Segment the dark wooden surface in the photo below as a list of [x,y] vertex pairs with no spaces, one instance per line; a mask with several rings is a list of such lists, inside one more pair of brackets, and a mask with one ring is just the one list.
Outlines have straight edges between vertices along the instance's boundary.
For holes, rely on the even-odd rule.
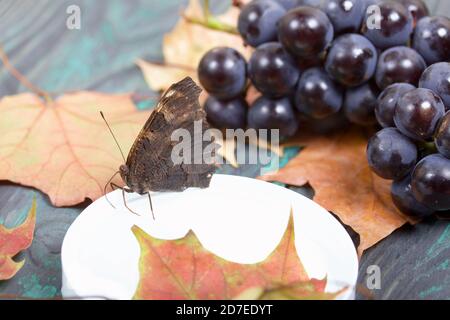
[[[161,59],[161,41],[163,33],[169,31],[176,21],[181,5],[186,1],[174,0],[134,0],[130,1],[108,0],[91,1],[71,0],[0,0],[0,43],[10,57],[12,63],[28,77],[32,82],[55,95],[72,90],[95,90],[109,92],[148,92],[148,88],[134,62],[136,58]],[[372,291],[373,296],[380,299],[450,299],[450,226],[448,222],[432,219],[413,227],[405,226],[366,252],[361,259],[359,286],[366,287],[366,271],[369,265],[379,265],[381,272],[381,289]],[[10,294],[35,298],[48,298],[60,295],[61,279],[60,250],[65,232],[87,203],[74,208],[56,208],[51,206],[46,196],[36,190],[4,182],[0,184],[0,222],[10,227],[19,224],[24,218],[30,206],[33,195],[38,197],[38,212],[35,239],[30,249],[20,255],[28,260],[24,267],[12,280],[0,282],[0,294]],[[10,95],[27,90],[2,68],[0,72],[0,95]],[[66,8],[73,3],[81,7],[81,30],[67,30],[66,25]],[[429,1],[431,8],[442,14],[450,11],[448,1]],[[257,174],[255,167],[244,167],[237,171],[225,167],[222,172],[252,176]],[[216,7],[224,7],[226,1],[216,1]],[[366,298],[366,293],[357,295],[362,299]]]

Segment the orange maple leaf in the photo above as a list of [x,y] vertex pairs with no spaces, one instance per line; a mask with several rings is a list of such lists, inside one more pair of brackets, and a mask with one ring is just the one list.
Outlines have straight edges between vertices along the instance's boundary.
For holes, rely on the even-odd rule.
[[[119,151],[99,114],[100,109],[104,111],[121,145],[124,152],[128,151],[150,113],[137,110],[130,96],[125,94],[112,95],[90,92],[80,92],[64,95],[47,105],[36,95],[27,93],[5,97],[0,100],[0,179],[14,182],[39,189],[49,195],[52,203],[56,206],[68,206],[78,204],[88,198],[94,200],[102,195],[104,185],[123,162]],[[118,178],[117,183],[122,184]]]
[[36,218],[36,199],[33,199],[32,206],[25,221],[19,226],[15,228],[9,229],[0,224],[0,280],[4,280],[12,278],[22,267],[25,261],[15,262],[12,258],[21,251],[26,249],[32,244]]
[[358,250],[360,254],[365,250],[387,236],[408,221],[395,206],[390,195],[391,182],[380,178],[372,172],[367,162],[366,155],[367,137],[360,129],[352,128],[329,135],[315,135],[305,134],[291,144],[305,146],[301,152],[284,167],[276,172],[260,177],[260,179],[268,181],[276,181],[296,186],[302,186],[309,182],[315,192],[314,200],[340,217],[345,224],[349,225],[360,234],[361,240]]
[[298,299],[311,296],[329,298],[336,297],[328,294],[319,295],[324,291],[326,280],[309,280],[295,249],[293,219],[291,214],[287,229],[278,247],[262,262],[255,264],[241,264],[227,261],[207,251],[191,230],[183,239],[173,241],[159,240],[152,237],[135,225],[132,229],[140,245],[141,255],[139,263],[140,279],[134,299],[220,299],[274,297],[286,292]]

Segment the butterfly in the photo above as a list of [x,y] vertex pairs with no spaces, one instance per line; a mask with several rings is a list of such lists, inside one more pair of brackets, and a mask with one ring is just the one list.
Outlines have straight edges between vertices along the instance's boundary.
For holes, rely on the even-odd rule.
[[[204,109],[199,105],[199,97],[202,90],[189,76],[179,82],[174,84],[165,92],[137,137],[129,152],[126,161],[120,146],[103,114],[101,114],[121,153],[125,163],[121,165],[118,171],[113,175],[105,186],[104,191],[106,197],[106,188],[110,185],[112,189],[121,189],[125,206],[129,210],[134,213],[126,204],[125,192],[130,193],[134,192],[143,195],[147,193],[151,210],[154,217],[150,191],[182,191],[191,187],[205,188],[209,186],[212,175],[215,170],[215,164],[211,163],[189,161],[189,163],[174,163],[171,157],[174,146],[180,142],[172,140],[172,133],[178,129],[186,129],[194,138],[194,122],[201,122],[202,133],[209,128]],[[191,139],[191,151],[200,146],[204,151],[208,142],[201,139]],[[121,187],[111,181],[119,173],[126,186]]]

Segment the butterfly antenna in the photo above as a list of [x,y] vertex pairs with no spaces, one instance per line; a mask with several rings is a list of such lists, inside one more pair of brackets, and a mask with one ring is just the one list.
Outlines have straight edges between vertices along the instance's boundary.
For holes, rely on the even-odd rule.
[[105,117],[102,111],[100,111],[100,113],[110,132],[113,138],[116,143],[124,161],[125,164],[126,162],[126,160],[123,152],[114,134]]
[[155,219],[155,217],[153,208],[151,196],[149,191],[148,193],[148,197],[151,211],[153,219],[154,221]]

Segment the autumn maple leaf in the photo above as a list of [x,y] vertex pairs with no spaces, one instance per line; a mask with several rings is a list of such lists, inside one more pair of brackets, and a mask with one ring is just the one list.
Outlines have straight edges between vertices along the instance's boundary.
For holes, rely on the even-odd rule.
[[205,249],[192,231],[181,240],[159,240],[152,237],[135,225],[132,229],[140,245],[141,255],[139,263],[140,279],[134,298],[139,299],[205,299],[262,298],[278,297],[283,293],[289,293],[294,298],[300,299],[311,296],[322,297],[330,299],[336,296],[328,294],[319,295],[324,291],[326,280],[310,280],[307,275],[296,252],[294,237],[293,219],[291,214],[287,229],[278,246],[264,261],[256,264],[241,264],[227,261],[213,254]]
[[15,262],[12,258],[21,251],[26,249],[32,244],[36,218],[36,199],[33,200],[31,208],[25,221],[19,226],[15,228],[9,229],[0,224],[0,280],[4,280],[12,278],[22,267],[26,261]]
[[[129,95],[123,94],[112,95],[90,92],[80,92],[61,96],[56,101],[45,103],[38,95],[27,93],[5,97],[0,100],[0,179],[34,187],[48,194],[54,206],[68,206],[78,204],[88,198],[94,200],[100,197],[108,180],[124,161],[111,136],[99,114],[100,109],[104,111],[121,145],[124,152],[128,151],[149,115],[149,111],[138,111]],[[124,184],[117,179],[117,184]]]

